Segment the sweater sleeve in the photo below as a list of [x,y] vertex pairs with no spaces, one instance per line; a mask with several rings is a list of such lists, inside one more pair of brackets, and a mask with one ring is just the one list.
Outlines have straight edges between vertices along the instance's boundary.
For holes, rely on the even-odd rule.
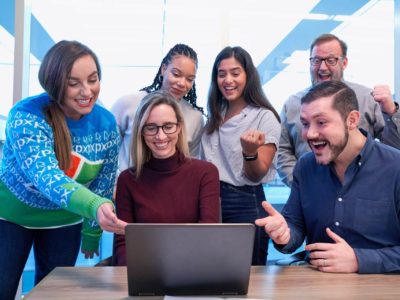
[[115,102],[111,109],[111,111],[115,117],[119,131],[122,137],[123,139],[128,128],[130,119],[129,116],[128,112],[130,112],[130,101],[133,96],[129,95],[120,98]]
[[198,158],[200,157],[200,144],[204,126],[204,120],[203,115],[200,114],[196,116],[197,120],[194,123],[196,124],[196,128],[193,130],[193,134],[191,143],[189,145],[191,157]]
[[130,146],[132,135],[133,124],[135,116],[136,111],[142,100],[148,92],[141,91],[135,94],[126,95],[116,100],[115,104],[111,107],[111,111],[114,116],[116,120],[119,131],[121,138],[122,144],[119,155],[119,171],[123,172],[122,171],[126,169],[130,166]]
[[293,179],[293,170],[295,165],[297,161],[297,158],[294,152],[294,148],[292,138],[289,131],[288,126],[288,117],[287,113],[288,109],[285,102],[280,115],[281,121],[281,134],[279,143],[279,147],[277,153],[277,167],[279,175],[282,180],[286,185],[290,187],[292,183]]
[[400,149],[400,110],[399,110],[395,112],[395,114],[391,116],[385,113],[382,113],[385,121],[385,126],[382,132],[381,138],[382,142],[395,148]]
[[[129,182],[128,177],[130,177],[128,173],[126,173],[130,171],[126,171],[121,173],[117,181],[116,200],[116,209],[117,217],[123,221],[130,223],[135,223],[134,208],[134,201],[128,187],[131,183]],[[126,248],[125,239],[124,235],[117,235],[116,233],[115,238],[113,253],[116,265],[121,266],[126,265]]]
[[[9,122],[7,128],[7,134],[10,138],[10,145],[15,159],[21,170],[29,181],[31,186],[26,188],[34,188],[57,206],[87,218],[96,218],[96,212],[98,207],[109,200],[97,195],[86,188],[69,177],[59,168],[57,159],[54,150],[54,139],[51,127],[44,119],[34,114],[18,110],[9,116]],[[21,120],[24,120],[22,125]],[[85,198],[80,197],[84,195]]]
[[[112,199],[115,181],[115,176],[117,171],[118,163],[119,138],[119,136],[116,126],[113,131],[111,129],[110,135],[111,143],[107,143],[104,145],[107,149],[104,161],[101,169],[94,181],[90,184],[89,189],[92,192],[107,199]],[[89,219],[85,219],[83,224],[82,235],[82,249],[93,251],[98,249],[102,231],[99,225],[93,220]],[[83,196],[78,199],[85,199]],[[97,206],[95,214],[97,214]],[[99,206],[104,203],[103,201]]]

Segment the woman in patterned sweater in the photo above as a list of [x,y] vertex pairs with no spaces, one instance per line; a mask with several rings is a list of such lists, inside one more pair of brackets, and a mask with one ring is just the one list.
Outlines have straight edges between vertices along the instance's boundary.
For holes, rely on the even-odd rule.
[[119,142],[119,136],[114,116],[96,103],[100,88],[101,71],[97,57],[90,49],[76,41],[61,41],[52,47],[45,56],[39,71],[39,81],[45,93],[19,101],[10,111],[6,128],[6,139],[0,173],[0,290],[2,299],[13,299],[17,289],[19,280],[33,244],[36,268],[35,285],[56,266],[74,266],[79,251],[82,230],[82,251],[88,259],[98,252],[99,240],[102,229],[123,234],[125,223],[119,220],[113,212],[112,196],[117,165]]

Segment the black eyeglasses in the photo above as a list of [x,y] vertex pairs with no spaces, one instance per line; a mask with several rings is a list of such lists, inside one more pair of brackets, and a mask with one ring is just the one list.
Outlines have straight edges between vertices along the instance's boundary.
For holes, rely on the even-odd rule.
[[172,134],[176,132],[178,128],[178,123],[166,123],[162,125],[150,124],[144,125],[142,129],[142,134],[148,136],[152,136],[157,135],[158,132],[161,127],[162,129],[165,134]]
[[343,57],[329,57],[325,58],[317,57],[311,57],[309,58],[311,65],[316,66],[322,65],[321,64],[324,60],[326,64],[326,65],[330,66],[334,66],[337,64],[338,60],[342,58]]

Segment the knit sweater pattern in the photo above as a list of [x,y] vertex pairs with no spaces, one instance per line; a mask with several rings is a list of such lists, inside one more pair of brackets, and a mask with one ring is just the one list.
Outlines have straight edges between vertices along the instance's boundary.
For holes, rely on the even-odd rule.
[[119,142],[119,135],[115,119],[110,112],[98,105],[94,106],[92,112],[78,120],[65,119],[71,135],[72,147],[72,166],[65,172],[59,168],[57,159],[54,150],[54,139],[53,132],[43,113],[43,107],[47,105],[51,99],[44,93],[18,102],[9,113],[6,129],[6,142],[3,149],[3,158],[0,170],[0,218],[30,228],[48,228],[64,226],[78,223],[82,221],[82,217],[86,218],[83,231],[94,242],[87,249],[97,249],[98,242],[101,232],[95,220],[98,206],[110,201],[113,191],[118,160]]

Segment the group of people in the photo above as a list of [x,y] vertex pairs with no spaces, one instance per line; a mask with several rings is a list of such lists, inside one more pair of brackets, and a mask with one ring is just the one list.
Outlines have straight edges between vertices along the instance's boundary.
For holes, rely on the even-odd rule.
[[[121,133],[123,146],[119,156],[121,173],[118,177],[115,200],[117,216],[126,222],[187,223],[200,222],[215,223],[219,222],[242,223],[254,223],[254,220],[267,216],[261,205],[265,197],[262,184],[275,177],[274,159],[278,146],[280,134],[279,116],[263,93],[257,71],[248,52],[239,47],[226,47],[218,54],[212,69],[212,80],[208,104],[208,119],[204,125],[203,109],[197,106],[195,83],[197,67],[197,56],[194,50],[187,45],[177,44],[170,50],[162,61],[152,85],[144,88],[137,94],[124,96],[117,101],[111,109],[115,116]],[[263,228],[258,228],[254,244],[253,264],[266,265],[268,238]],[[114,260],[117,265],[125,265],[125,236],[116,235],[114,243]],[[188,142],[189,150],[183,147]]]
[[[344,81],[343,74],[348,62],[346,44],[333,34],[323,34],[315,39],[310,48],[311,86],[288,99],[279,116],[263,92],[258,73],[249,53],[241,47],[226,47],[217,56],[213,65],[207,105],[207,115],[198,107],[195,82],[198,62],[196,52],[185,44],[176,44],[164,57],[152,84],[137,93],[117,100],[110,112],[96,103],[100,89],[101,69],[96,55],[87,46],[75,41],[60,41],[49,50],[40,66],[39,80],[45,92],[18,102],[9,113],[0,176],[0,289],[6,300],[13,298],[30,250],[33,244],[36,266],[35,285],[56,266],[74,266],[80,248],[88,259],[97,254],[102,229],[114,232],[114,261],[117,266],[126,264],[124,229],[127,223],[257,223],[252,264],[266,265],[269,237],[281,252],[290,253],[297,249],[306,237],[310,263],[323,272],[400,272],[400,164],[396,163],[400,154],[400,113],[388,87],[381,85],[372,90],[360,85]],[[291,194],[281,214],[265,200],[263,184],[275,178],[276,167],[284,180],[291,188]]]

